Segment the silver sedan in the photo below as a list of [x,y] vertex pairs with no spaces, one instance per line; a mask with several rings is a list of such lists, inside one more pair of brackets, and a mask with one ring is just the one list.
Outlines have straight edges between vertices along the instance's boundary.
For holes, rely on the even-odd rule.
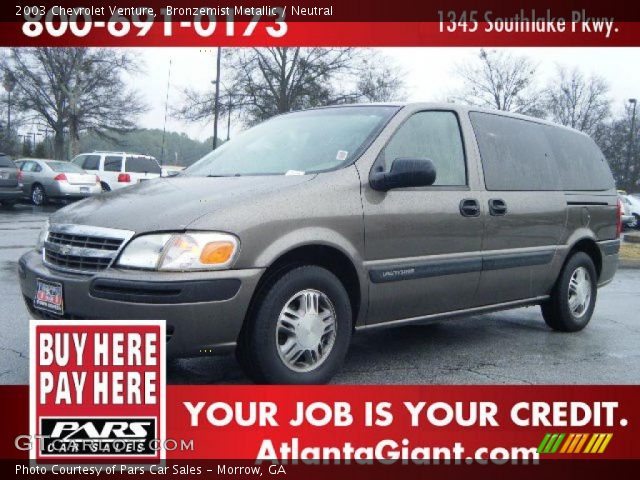
[[94,174],[90,174],[74,164],[63,161],[35,159],[21,159],[16,162],[20,167],[20,180],[23,185],[23,194],[30,199],[36,205],[44,205],[50,200],[67,200],[79,199],[98,194],[102,192],[99,177]]

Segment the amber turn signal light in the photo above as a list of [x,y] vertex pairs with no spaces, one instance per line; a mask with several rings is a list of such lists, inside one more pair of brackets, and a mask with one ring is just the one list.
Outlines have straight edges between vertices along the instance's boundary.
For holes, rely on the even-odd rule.
[[235,246],[233,243],[224,241],[208,242],[204,247],[200,255],[200,262],[203,264],[223,264],[230,260],[234,252]]

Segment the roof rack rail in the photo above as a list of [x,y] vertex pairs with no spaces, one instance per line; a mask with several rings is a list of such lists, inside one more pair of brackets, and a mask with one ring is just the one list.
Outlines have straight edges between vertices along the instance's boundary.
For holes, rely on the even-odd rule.
[[94,150],[94,151],[90,153],[103,154],[110,154],[119,155],[134,156],[138,156],[154,158],[152,155],[132,152],[118,151],[98,150]]

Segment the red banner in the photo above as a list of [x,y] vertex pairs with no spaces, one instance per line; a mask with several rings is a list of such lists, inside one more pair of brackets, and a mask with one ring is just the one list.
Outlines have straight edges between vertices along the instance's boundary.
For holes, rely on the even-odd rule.
[[[578,24],[574,31],[571,26],[563,31],[524,31],[512,33],[489,28],[484,22],[473,32],[461,30],[447,31],[445,25],[435,22],[291,22],[287,24],[286,33],[281,36],[273,36],[268,28],[278,28],[271,22],[261,22],[253,28],[248,22],[237,22],[227,31],[223,25],[216,29],[220,32],[207,35],[199,34],[191,22],[154,22],[143,28],[132,26],[122,27],[126,34],[117,37],[109,31],[108,22],[92,27],[88,34],[82,36],[58,25],[48,28],[44,22],[29,36],[24,34],[25,24],[20,22],[4,22],[0,34],[0,46],[131,46],[142,47],[165,46],[203,47],[210,46],[360,46],[364,47],[383,46],[485,46],[640,46],[640,29],[637,22],[617,22],[608,37],[606,31],[583,30]],[[251,35],[244,35],[250,29]]]
[[[636,407],[640,402],[640,387],[634,386],[355,386],[304,387],[210,386],[169,386],[167,397],[167,459],[226,459],[275,461],[289,463],[294,459],[335,457],[338,463],[363,461],[369,464],[374,456],[391,464],[430,464],[435,453],[451,459],[459,458],[461,463],[500,463],[509,460],[635,459],[640,458],[640,444],[637,439],[640,428],[640,415]],[[0,454],[2,458],[27,458],[28,438],[17,438],[28,434],[28,416],[27,387],[2,386],[0,390],[1,411],[12,412],[5,425]]]
[[258,1],[238,3],[222,1],[214,5],[183,5],[151,0],[147,2],[124,2],[114,5],[106,1],[92,2],[91,7],[75,1],[66,2],[42,1],[35,5],[0,5],[0,46],[327,46],[640,46],[638,23],[640,19],[640,6],[628,2],[556,2],[552,4],[530,0],[517,4],[496,0],[477,5],[473,2],[396,2],[392,5],[382,1],[333,3],[310,0],[272,3]]

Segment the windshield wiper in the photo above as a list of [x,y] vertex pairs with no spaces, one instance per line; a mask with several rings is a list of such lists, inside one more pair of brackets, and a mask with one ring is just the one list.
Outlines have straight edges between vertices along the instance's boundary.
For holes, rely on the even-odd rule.
[[242,175],[238,173],[235,174],[225,175],[211,174],[207,175],[207,178],[222,178],[235,177],[239,177]]

